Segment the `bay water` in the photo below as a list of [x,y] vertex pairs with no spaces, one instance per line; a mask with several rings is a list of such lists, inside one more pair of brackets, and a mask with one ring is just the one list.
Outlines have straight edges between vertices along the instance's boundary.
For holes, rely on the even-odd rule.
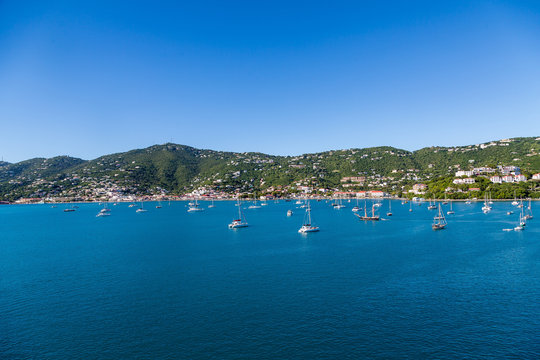
[[[435,212],[428,210],[426,204],[410,206],[393,200],[391,217],[386,216],[388,201],[379,209],[384,221],[362,223],[351,211],[354,201],[341,210],[334,210],[327,201],[311,201],[313,222],[322,231],[305,235],[297,233],[305,212],[293,202],[271,202],[259,209],[244,209],[250,227],[234,230],[226,227],[238,214],[234,202],[221,201],[202,212],[187,213],[187,202],[164,203],[160,210],[151,202],[145,203],[146,213],[137,213],[124,202],[112,207],[111,217],[96,217],[100,204],[80,204],[77,212],[62,212],[69,205],[0,205],[0,359],[274,359],[505,358],[540,358],[540,219],[531,219],[523,232],[502,232],[517,225],[519,209],[506,202],[494,203],[492,213],[482,214],[481,203],[454,203],[455,215],[447,215],[448,228],[435,232],[430,227]],[[294,210],[291,217],[285,216],[288,209]],[[533,214],[540,210],[533,202]]]

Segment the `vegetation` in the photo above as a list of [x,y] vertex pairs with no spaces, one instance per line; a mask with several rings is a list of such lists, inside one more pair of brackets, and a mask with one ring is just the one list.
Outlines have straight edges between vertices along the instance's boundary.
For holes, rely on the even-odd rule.
[[[209,187],[218,191],[232,192],[237,191],[248,193],[278,192],[285,187],[289,193],[297,192],[300,185],[313,188],[363,190],[382,189],[397,195],[406,194],[415,182],[424,182],[430,187],[426,196],[440,198],[466,198],[473,195],[469,190],[469,185],[453,185],[454,172],[481,166],[518,165],[528,177],[540,171],[540,141],[535,138],[516,138],[483,144],[455,147],[431,147],[412,152],[387,146],[361,149],[340,150],[296,156],[275,156],[258,153],[237,153],[198,149],[187,146],[169,143],[100,157],[90,161],[64,156],[49,159],[37,158],[13,164],[0,163],[0,200],[12,200],[22,197],[38,197],[65,193],[69,189],[81,193],[90,186],[109,186],[113,184],[128,193],[145,194],[161,193],[182,194],[201,187]],[[489,190],[493,198],[512,198],[515,190],[518,196],[538,197],[538,187],[531,183],[507,184],[493,184],[486,178],[477,176],[475,186],[480,188],[479,194]],[[342,182],[342,178],[351,176],[366,179],[354,182],[348,181]]]

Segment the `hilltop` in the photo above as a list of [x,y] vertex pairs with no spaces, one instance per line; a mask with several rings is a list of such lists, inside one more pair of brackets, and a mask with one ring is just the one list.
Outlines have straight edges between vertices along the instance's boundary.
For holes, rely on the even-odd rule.
[[495,168],[499,165],[518,167],[527,178],[540,171],[540,138],[528,137],[499,140],[475,145],[448,147],[429,147],[412,152],[388,146],[339,150],[293,156],[276,156],[259,153],[243,153],[198,149],[188,146],[169,143],[121,153],[105,155],[93,160],[86,160],[65,156],[50,158],[37,158],[15,163],[0,163],[0,200],[13,200],[24,198],[95,199],[109,197],[113,194],[150,195],[182,195],[190,192],[257,193],[289,194],[301,191],[307,193],[324,193],[345,190],[382,190],[398,195],[408,191],[415,182],[438,183],[439,190],[451,183],[455,172],[481,166]]

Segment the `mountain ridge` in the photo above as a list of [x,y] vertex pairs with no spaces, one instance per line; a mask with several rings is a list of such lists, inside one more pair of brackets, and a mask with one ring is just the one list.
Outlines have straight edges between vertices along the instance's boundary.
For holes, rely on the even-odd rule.
[[22,197],[34,197],[69,195],[81,195],[86,189],[119,189],[125,193],[146,194],[165,193],[182,194],[204,186],[220,191],[260,192],[270,188],[304,186],[333,189],[345,187],[342,180],[347,177],[358,177],[366,179],[361,186],[349,185],[356,188],[367,187],[395,190],[419,181],[429,181],[435,178],[451,176],[454,171],[480,166],[515,165],[528,175],[540,171],[540,137],[519,137],[471,145],[450,147],[434,146],[411,151],[388,146],[335,150],[291,156],[270,155],[258,152],[234,152],[195,148],[190,146],[170,143],[152,145],[148,147],[105,155],[89,160],[66,156],[58,156],[50,158],[34,158],[15,163],[0,163],[0,200],[11,200]]

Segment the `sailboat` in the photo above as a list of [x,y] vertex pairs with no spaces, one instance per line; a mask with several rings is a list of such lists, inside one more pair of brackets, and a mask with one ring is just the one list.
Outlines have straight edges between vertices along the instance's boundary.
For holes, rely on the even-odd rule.
[[429,206],[426,208],[429,210],[433,210],[437,208],[437,205],[436,207],[435,202],[433,203],[432,204],[431,199],[429,199]]
[[452,208],[452,200],[449,201],[450,205],[450,210],[448,211],[447,212],[448,215],[455,214],[455,213]]
[[358,205],[358,198],[356,198],[356,207],[355,205],[352,209],[353,212],[357,212],[360,211],[360,207]]
[[74,212],[76,211],[76,207],[74,206],[72,206],[72,207],[64,209],[63,211],[66,212]]
[[525,220],[528,220],[533,218],[532,211],[531,203],[531,199],[529,197],[529,204],[526,210],[527,210],[527,212],[524,216]]
[[514,202],[513,200],[511,204],[514,206],[516,206],[520,203],[517,201],[516,195],[516,191],[514,191]]
[[445,198],[443,202],[442,201],[442,205],[447,205],[448,203],[447,196],[445,192]]
[[141,207],[136,210],[136,214],[137,213],[147,212],[147,210],[145,210],[143,206],[143,202],[141,200]]
[[337,203],[334,207],[334,209],[338,209],[338,210],[345,207],[344,203],[343,205],[342,203],[342,199],[340,198],[338,198]]
[[441,230],[445,228],[447,224],[444,214],[442,210],[441,204],[439,204],[438,208],[438,212],[437,216],[434,217],[434,221],[432,225],[432,229],[435,230]]
[[260,206],[259,206],[257,202],[257,198],[255,196],[254,200],[254,204],[249,206],[248,209],[258,209],[262,207]]
[[487,192],[485,193],[485,197],[484,206],[482,207],[482,211],[487,214],[488,213],[491,211],[492,207],[489,205],[488,196]]
[[412,212],[413,211],[412,204],[414,202],[410,201],[409,203],[410,205],[409,212]]
[[319,231],[319,227],[315,226],[312,225],[311,213],[311,209],[308,201],[306,211],[303,224],[299,230],[297,231],[300,233],[318,232]]
[[364,214],[363,216],[356,213],[354,215],[358,217],[360,220],[369,221],[379,221],[380,219],[380,217],[379,216],[375,214],[375,209],[376,207],[373,203],[372,207],[372,211],[371,216],[368,216],[367,211],[367,207],[365,203],[364,210]]
[[240,199],[237,199],[238,214],[238,218],[233,220],[229,225],[228,224],[229,229],[234,229],[239,228],[248,227],[248,224],[244,216],[240,203]]
[[104,206],[96,216],[97,217],[103,217],[110,216],[110,208],[107,207],[107,203],[105,203]]
[[158,201],[158,205],[154,206],[159,209],[159,208],[163,208],[162,207],[161,201]]
[[214,208],[215,207],[214,203],[214,199],[212,196],[211,200],[211,204],[207,206],[209,207],[207,208]]
[[523,215],[524,214],[520,213],[519,220],[519,225],[515,227],[514,226],[514,231],[520,231],[524,230],[526,223],[525,218],[524,220]]
[[393,215],[391,209],[391,201],[389,198],[389,210],[386,215],[388,216],[392,216]]
[[195,200],[195,202],[189,207],[187,211],[190,212],[199,212],[204,211],[204,208],[200,207],[197,200]]

